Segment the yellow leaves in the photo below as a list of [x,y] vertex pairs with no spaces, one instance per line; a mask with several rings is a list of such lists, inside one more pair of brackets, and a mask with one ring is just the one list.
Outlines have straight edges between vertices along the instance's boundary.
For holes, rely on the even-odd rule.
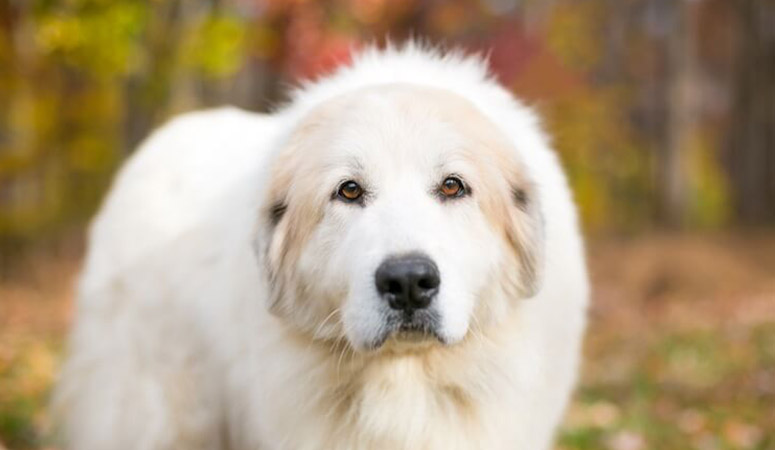
[[72,52],[84,43],[85,39],[82,27],[80,21],[77,17],[56,16],[44,18],[39,25],[35,38],[37,44],[44,53],[67,52]]
[[115,153],[111,145],[103,141],[92,135],[81,135],[68,146],[67,151],[67,157],[70,168],[80,172],[97,173],[111,169],[115,163]]
[[600,58],[600,52],[603,47],[600,44],[600,22],[601,9],[596,2],[587,1],[564,4],[556,7],[549,20],[546,31],[547,43],[550,49],[567,65],[572,68],[586,70],[594,66]]
[[729,207],[730,203],[728,181],[724,172],[720,166],[713,147],[707,140],[706,136],[695,134],[686,150],[688,154],[688,175],[690,202],[689,220],[691,225],[699,227],[715,227],[724,224],[728,219],[730,212]]
[[55,377],[58,360],[58,356],[54,346],[39,339],[31,339],[27,336],[16,336],[3,333],[0,345],[0,434],[4,439],[9,438],[8,445],[28,447],[33,439],[37,440],[33,433],[45,426],[46,419],[45,415],[48,393]]
[[[32,334],[25,326],[18,323],[20,318],[18,309],[11,319],[15,316],[16,322],[7,320],[0,322],[0,437],[12,448],[37,448],[43,431],[47,425],[46,408],[50,389],[54,381],[59,361],[59,336],[55,339]],[[9,294],[8,290],[0,287],[0,296]],[[27,298],[26,301],[33,302],[40,299]]]
[[626,92],[615,87],[595,90],[578,89],[559,99],[545,111],[549,121],[549,128],[555,139],[555,145],[564,162],[574,189],[574,194],[585,223],[593,228],[609,226],[628,228],[642,221],[648,213],[646,198],[648,167],[647,153],[640,146],[632,133],[627,117],[619,114],[619,106],[626,98]]
[[0,360],[0,398],[0,402],[7,401],[12,397],[22,396],[36,398],[44,394],[53,381],[57,360],[53,348],[39,341],[25,342],[16,342],[17,349]]
[[87,12],[57,11],[37,17],[35,23],[34,41],[39,52],[43,55],[61,59],[67,64],[88,70],[93,76],[114,76],[129,72],[137,59],[136,39],[142,28],[142,19],[145,13],[145,9],[142,3],[126,2],[116,2],[109,5],[88,9]]
[[246,32],[244,22],[235,16],[218,15],[207,17],[190,29],[183,48],[183,62],[198,70],[204,75],[214,78],[223,78],[233,74],[241,67],[243,60]]

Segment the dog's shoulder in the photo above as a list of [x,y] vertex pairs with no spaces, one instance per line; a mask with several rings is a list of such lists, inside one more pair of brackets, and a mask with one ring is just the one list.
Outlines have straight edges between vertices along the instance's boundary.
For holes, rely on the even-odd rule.
[[[162,126],[143,142],[122,167],[92,224],[89,235],[89,248],[83,277],[85,282],[101,283],[141,261],[148,262],[169,257],[167,251],[174,243],[196,235],[216,214],[212,211],[225,208],[239,196],[246,193],[245,182],[252,177],[259,178],[275,127],[271,116],[246,112],[232,107],[180,115]],[[218,215],[219,222],[228,226],[231,222]],[[191,245],[202,246],[193,237]],[[196,252],[190,245],[188,251]]]

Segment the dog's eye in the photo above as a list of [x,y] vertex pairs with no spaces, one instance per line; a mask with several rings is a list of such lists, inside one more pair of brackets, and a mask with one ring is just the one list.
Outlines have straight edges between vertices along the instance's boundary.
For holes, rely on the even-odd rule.
[[445,179],[442,183],[440,187],[440,191],[443,196],[447,198],[453,198],[460,197],[466,193],[466,189],[462,181],[458,178],[454,176],[450,176]]
[[346,201],[351,202],[356,201],[363,196],[363,190],[361,186],[354,181],[350,180],[341,184],[339,188],[337,193],[338,197]]

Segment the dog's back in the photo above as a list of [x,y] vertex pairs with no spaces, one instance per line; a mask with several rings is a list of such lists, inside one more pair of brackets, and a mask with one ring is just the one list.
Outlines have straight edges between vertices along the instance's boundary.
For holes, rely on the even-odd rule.
[[[187,302],[200,302],[208,279],[225,270],[219,258],[240,220],[249,223],[249,217],[223,217],[219,215],[255,211],[255,207],[234,208],[236,202],[256,202],[256,193],[245,189],[243,184],[253,171],[260,174],[273,131],[272,118],[228,108],[180,116],[157,131],[142,145],[121,170],[91,226],[86,260],[78,288],[76,322],[69,344],[69,354],[55,396],[54,407],[70,447],[75,449],[220,448],[219,407],[206,356],[211,351],[207,341],[207,317],[200,317],[212,310]],[[214,300],[227,293],[216,291]]]

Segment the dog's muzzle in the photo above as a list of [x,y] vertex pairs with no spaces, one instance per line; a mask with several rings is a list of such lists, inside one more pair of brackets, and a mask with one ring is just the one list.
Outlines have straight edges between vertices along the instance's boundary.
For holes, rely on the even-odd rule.
[[389,307],[385,317],[386,323],[385,332],[375,347],[378,347],[393,334],[399,339],[413,341],[426,339],[430,337],[441,340],[438,332],[439,324],[438,315],[432,306],[438,293],[441,281],[438,266],[428,257],[418,252],[403,255],[389,257],[379,266],[375,274],[375,285],[380,297]]

